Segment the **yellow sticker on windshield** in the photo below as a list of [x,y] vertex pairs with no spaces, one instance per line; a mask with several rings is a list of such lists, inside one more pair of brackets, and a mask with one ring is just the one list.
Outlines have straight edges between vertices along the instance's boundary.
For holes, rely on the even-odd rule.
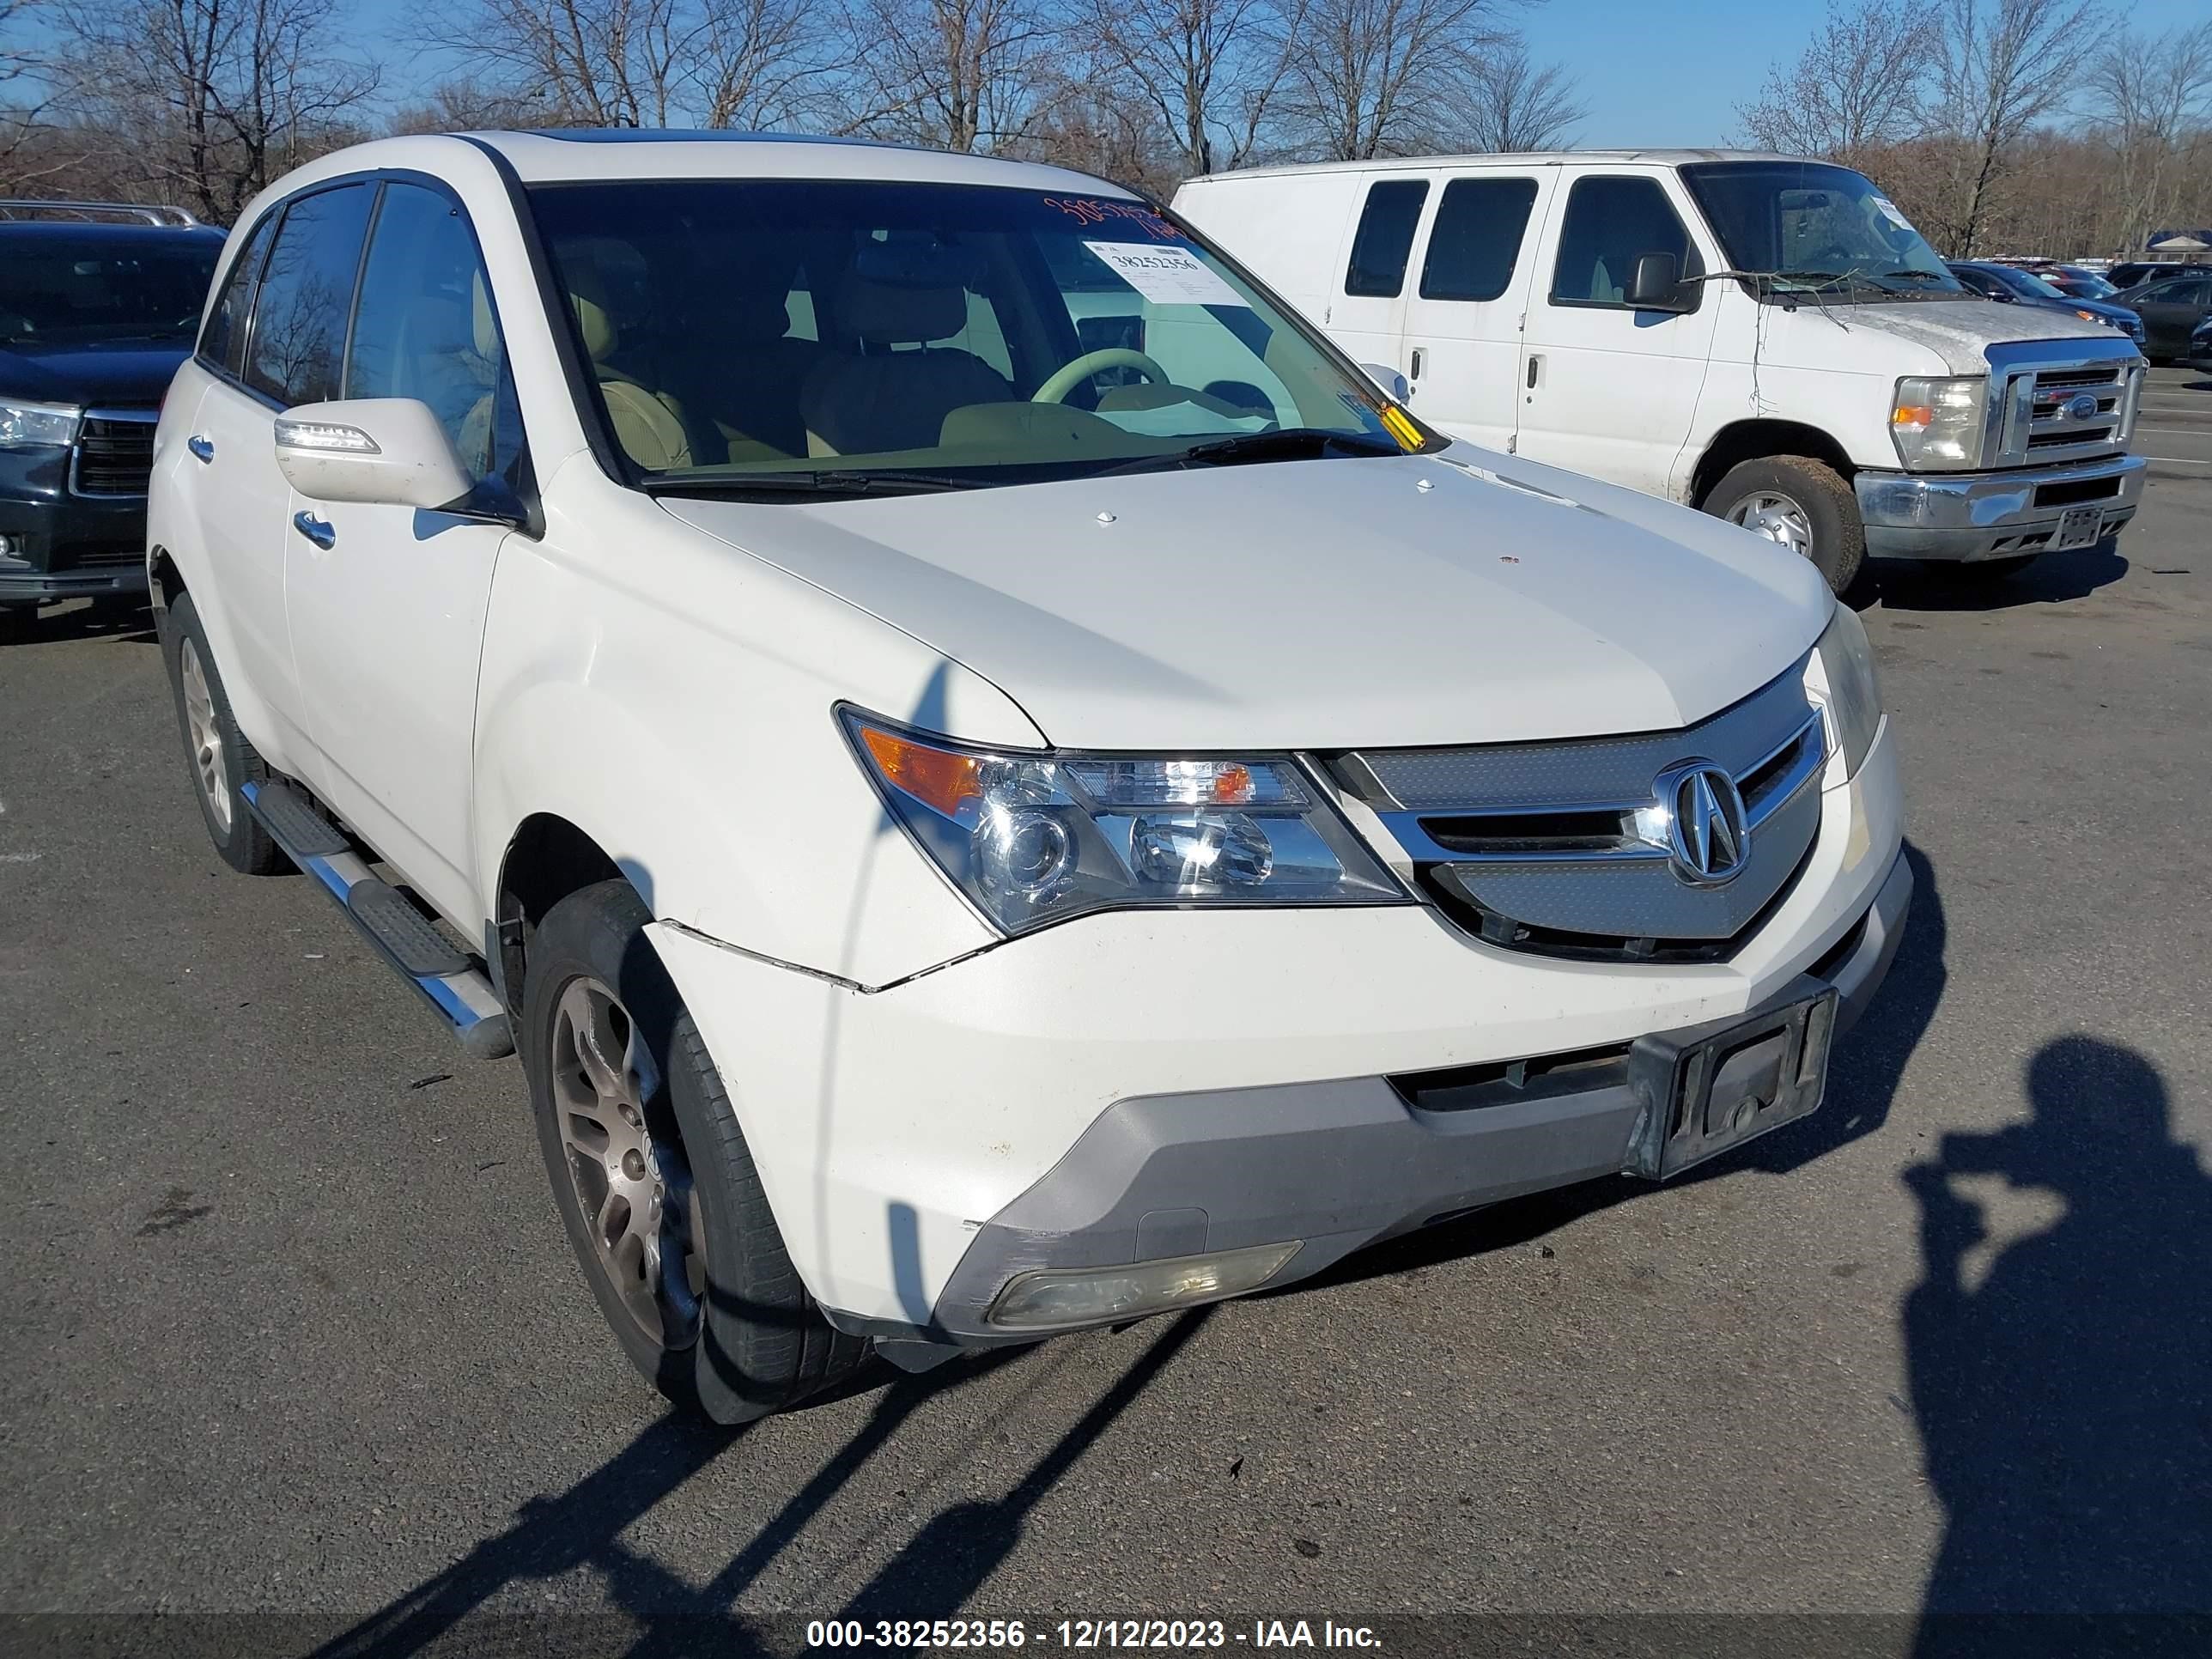
[[1419,451],[1425,441],[1419,429],[1407,415],[1394,404],[1386,404],[1382,408],[1380,417],[1386,428],[1406,452]]

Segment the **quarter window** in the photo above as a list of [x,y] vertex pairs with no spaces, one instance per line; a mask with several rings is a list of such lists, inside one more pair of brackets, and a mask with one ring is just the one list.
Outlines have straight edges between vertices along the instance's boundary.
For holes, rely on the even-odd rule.
[[1638,258],[1649,253],[1672,253],[1685,276],[1700,274],[1704,269],[1681,221],[1658,181],[1646,176],[1590,176],[1577,179],[1571,187],[1565,213],[1550,298],[1555,305],[1624,307],[1626,290]]
[[368,246],[343,382],[346,398],[409,398],[422,401],[437,415],[473,480],[502,471],[520,450],[520,421],[503,339],[474,235],[459,205],[439,191],[401,182],[386,184]]
[[1426,180],[1388,180],[1373,185],[1368,193],[1352,246],[1345,285],[1346,295],[1395,298],[1401,292],[1416,228],[1429,186]]
[[229,270],[221,295],[210,314],[198,349],[199,357],[235,376],[241,371],[246,332],[245,325],[256,282],[279,216],[272,212],[257,225]]
[[1537,191],[1533,179],[1459,179],[1448,183],[1442,195],[1425,257],[1419,291],[1422,298],[1480,301],[1499,298],[1510,285]]
[[289,407],[337,397],[347,322],[374,191],[367,185],[354,183],[298,198],[288,207],[256,295],[244,377],[248,385]]

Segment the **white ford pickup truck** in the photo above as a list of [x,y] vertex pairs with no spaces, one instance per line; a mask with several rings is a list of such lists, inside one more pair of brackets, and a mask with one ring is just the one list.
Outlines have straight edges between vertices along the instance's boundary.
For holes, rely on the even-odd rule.
[[[605,1318],[634,1361],[674,1399],[731,1422],[797,1402],[876,1351],[905,1366],[1292,1282],[1371,1241],[1522,1192],[1619,1173],[1659,1179],[1815,1109],[1832,1043],[1868,1003],[1896,949],[1910,895],[1897,770],[1863,632],[1804,561],[1716,518],[1438,435],[1231,263],[1151,204],[1091,177],[1001,161],[856,144],[628,133],[400,137],[337,153],[288,176],[251,205],[230,238],[196,349],[162,407],[151,484],[149,574],[191,775],[216,848],[239,871],[307,870],[478,1056],[519,1050],[558,1206]],[[1146,323],[1146,349],[1083,339],[1103,291]]]

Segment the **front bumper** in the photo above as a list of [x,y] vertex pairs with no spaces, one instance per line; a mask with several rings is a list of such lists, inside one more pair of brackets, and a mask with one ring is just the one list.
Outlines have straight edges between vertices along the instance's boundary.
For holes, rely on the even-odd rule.
[[2142,496],[2146,464],[2140,456],[2119,455],[2084,463],[1998,471],[1943,475],[1867,471],[1857,473],[1853,481],[1870,555],[1966,562],[2033,555],[2049,545],[2068,507],[2094,504],[2100,509],[2100,536],[2111,535],[2133,517]]
[[[1759,930],[1725,963],[1631,964],[1530,957],[1481,945],[1429,907],[1106,912],[988,949],[884,988],[858,987],[757,957],[664,921],[649,933],[720,1067],[793,1261],[817,1300],[848,1328],[939,1345],[994,1340],[979,1317],[1022,1252],[1048,1235],[1069,1249],[1127,1249],[1170,1257],[1201,1230],[1209,1242],[1234,1193],[1171,1204],[1144,1189],[1120,1202],[1168,1131],[1221,1146],[1185,1172],[1202,1187],[1242,1160],[1264,1158],[1296,1185],[1254,1213],[1287,1213],[1292,1200],[1320,1205],[1290,1237],[1315,1239],[1288,1270],[1301,1275],[1365,1240],[1471,1204],[1620,1170],[1631,1127],[1620,1102],[1546,1099],[1460,1115],[1467,1128],[1433,1132],[1409,1115],[1386,1079],[1603,1048],[1740,1017],[1771,1004],[1808,973],[1850,983],[1854,1010],[1887,963],[1905,892],[1897,865],[1902,828],[1894,744],[1885,728],[1855,779],[1823,792],[1821,823],[1802,872]],[[1384,1107],[1400,1138],[1353,1182],[1338,1172],[1322,1129],[1341,1114],[1364,1136]],[[1072,1208],[1059,1195],[1078,1158],[1110,1173],[1085,1176]]]
[[103,598],[143,595],[148,590],[145,545],[146,497],[77,495],[68,488],[69,451],[55,448],[0,453],[0,604],[20,605],[83,596]]

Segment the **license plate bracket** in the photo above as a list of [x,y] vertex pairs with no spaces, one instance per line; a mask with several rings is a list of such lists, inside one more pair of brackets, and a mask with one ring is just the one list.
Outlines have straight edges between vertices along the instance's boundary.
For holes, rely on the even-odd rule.
[[2094,546],[2100,538],[2101,507],[2093,505],[2068,507],[2062,514],[2051,544],[2054,551],[2076,550]]
[[1838,997],[1832,985],[1801,981],[1805,988],[1758,1014],[1643,1037],[1631,1048],[1630,1075],[1643,1104],[1624,1159],[1623,1173],[1660,1181],[1814,1111],[1823,1097]]

